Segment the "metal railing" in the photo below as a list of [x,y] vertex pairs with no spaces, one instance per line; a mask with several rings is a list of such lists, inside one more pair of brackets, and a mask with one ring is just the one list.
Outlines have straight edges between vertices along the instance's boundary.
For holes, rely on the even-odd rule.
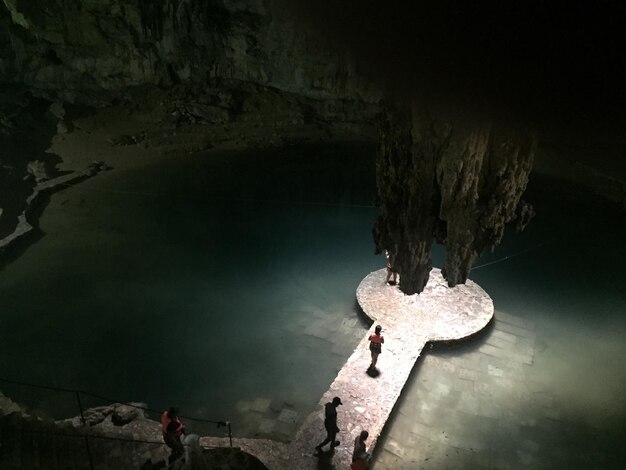
[[[4,383],[14,385],[33,388],[42,390],[53,391],[72,394],[76,401],[80,415],[81,424],[84,428],[88,428],[84,413],[84,407],[80,396],[95,398],[111,404],[120,404],[159,415],[163,412],[162,411],[119,400],[117,400],[82,390],[64,388],[18,381],[2,378],[0,378],[0,383]],[[164,442],[117,438],[92,434],[87,433],[79,436],[57,432],[29,430],[27,432],[52,434],[85,439],[86,451],[90,468],[94,469],[91,451],[89,443],[89,439],[97,439],[112,440],[150,444],[166,445]],[[232,426],[230,421],[221,421],[211,420],[185,415],[179,415],[180,418],[197,422],[217,425],[217,428],[226,427],[228,431],[229,445],[232,449]]]

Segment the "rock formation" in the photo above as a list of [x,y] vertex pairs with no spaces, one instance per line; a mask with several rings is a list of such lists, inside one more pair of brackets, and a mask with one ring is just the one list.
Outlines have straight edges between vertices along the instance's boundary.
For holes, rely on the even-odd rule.
[[4,0],[0,7],[0,38],[7,40],[0,43],[0,82],[23,83],[45,96],[59,96],[63,101],[96,104],[108,103],[116,99],[126,88],[147,85],[171,86],[180,83],[205,83],[209,80],[235,80],[259,84],[315,98],[365,96],[369,87],[359,76],[347,49],[323,41],[297,24],[272,0],[133,0],[70,1],[60,0]]
[[377,253],[386,249],[400,274],[400,289],[407,294],[420,293],[425,286],[432,266],[430,252],[433,241],[443,244],[448,252],[442,271],[450,287],[465,282],[473,263],[485,248],[497,245],[503,236],[506,224],[517,221],[517,227],[522,229],[532,215],[532,209],[520,199],[527,184],[537,140],[530,131],[487,119],[473,119],[448,112],[430,110],[414,102],[410,107],[402,109],[387,106],[380,116],[380,145],[377,167],[378,202],[380,214],[375,223],[374,234]]
[[[95,2],[84,0],[3,0],[0,4],[0,85],[0,143],[5,150],[0,157],[0,240],[25,232],[18,225],[36,181],[54,176],[59,157],[47,153],[52,137],[72,133],[79,118],[96,112],[93,108],[114,107],[140,124],[108,141],[113,145],[139,145],[179,154],[196,152],[221,145],[235,147],[260,147],[330,140],[336,134],[370,138],[377,99],[368,83],[358,74],[348,49],[326,41],[300,25],[272,0],[104,0]],[[24,229],[30,227],[22,216]]]
[[[73,124],[65,113],[64,103],[103,105],[117,103],[146,108],[152,106],[148,114],[159,123],[156,130],[148,125],[138,133],[111,138],[113,145],[166,145],[176,134],[191,142],[186,151],[200,150],[229,139],[224,132],[253,147],[301,140],[303,132],[313,133],[322,141],[333,123],[340,123],[343,130],[352,131],[353,123],[369,121],[379,94],[359,72],[347,43],[335,44],[296,20],[280,0],[139,0],[129,1],[3,0],[0,11],[0,82],[25,85],[31,93],[52,102],[48,113],[56,118],[56,133],[71,132]],[[433,240],[446,245],[448,256],[443,271],[450,285],[464,282],[475,259],[485,248],[499,243],[506,223],[526,218],[531,212],[520,200],[530,170],[535,145],[530,133],[488,119],[472,120],[415,105],[403,110],[387,110],[380,121],[380,152],[377,181],[380,214],[374,230],[377,250],[388,249],[401,275],[401,289],[408,294],[422,291],[431,268],[430,251]],[[44,167],[31,165],[31,173],[42,176]]]
[[[87,468],[91,459],[95,468],[123,470],[141,469],[162,469],[167,466],[170,451],[163,442],[160,423],[149,418],[144,411],[146,404],[135,402],[127,404],[116,403],[85,410],[83,414],[85,422],[79,416],[57,421],[35,414],[25,406],[14,402],[0,392],[0,427],[3,431],[3,450],[0,454],[0,468],[51,468],[51,461],[64,468]],[[219,438],[204,438],[203,446],[196,451],[189,445],[187,466],[181,461],[166,468],[253,470],[267,470],[266,466],[257,458],[237,447],[218,448],[213,442]],[[86,452],[85,441],[89,446],[89,453]],[[194,443],[199,443],[197,435]]]

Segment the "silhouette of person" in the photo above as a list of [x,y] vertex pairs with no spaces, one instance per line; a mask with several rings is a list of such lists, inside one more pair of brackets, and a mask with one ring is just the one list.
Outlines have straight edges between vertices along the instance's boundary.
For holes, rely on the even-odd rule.
[[324,424],[327,434],[326,439],[321,443],[315,447],[317,451],[321,451],[322,447],[328,443],[330,443],[330,449],[331,451],[341,443],[336,438],[336,436],[339,431],[337,424],[337,406],[342,405],[342,400],[338,397],[334,397],[332,401],[325,404],[325,417]]

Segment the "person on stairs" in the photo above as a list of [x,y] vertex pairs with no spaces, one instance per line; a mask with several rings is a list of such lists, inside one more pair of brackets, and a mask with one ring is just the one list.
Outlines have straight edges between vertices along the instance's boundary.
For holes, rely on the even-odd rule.
[[184,447],[181,440],[181,436],[185,433],[185,429],[186,425],[182,423],[178,416],[179,408],[173,405],[169,410],[163,412],[161,416],[161,424],[164,442],[171,450],[171,454],[169,460],[170,463],[180,458],[184,453]]

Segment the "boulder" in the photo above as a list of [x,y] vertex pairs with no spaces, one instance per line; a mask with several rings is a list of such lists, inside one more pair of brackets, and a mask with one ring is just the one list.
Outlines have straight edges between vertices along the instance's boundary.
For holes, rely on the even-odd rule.
[[40,160],[36,160],[28,163],[27,168],[27,172],[34,177],[37,183],[50,179],[53,176],[48,172],[48,167],[44,161]]
[[134,420],[145,416],[143,409],[137,407],[143,404],[136,404],[136,406],[124,405],[119,405],[115,407],[111,416],[111,420],[114,425],[118,426],[122,426],[129,423]]
[[66,112],[64,108],[63,103],[57,100],[52,103],[49,108],[50,113],[58,119],[62,121],[65,117]]
[[102,406],[88,409],[83,412],[83,414],[85,421],[88,426],[93,426],[102,422],[113,412],[114,408],[113,406]]

